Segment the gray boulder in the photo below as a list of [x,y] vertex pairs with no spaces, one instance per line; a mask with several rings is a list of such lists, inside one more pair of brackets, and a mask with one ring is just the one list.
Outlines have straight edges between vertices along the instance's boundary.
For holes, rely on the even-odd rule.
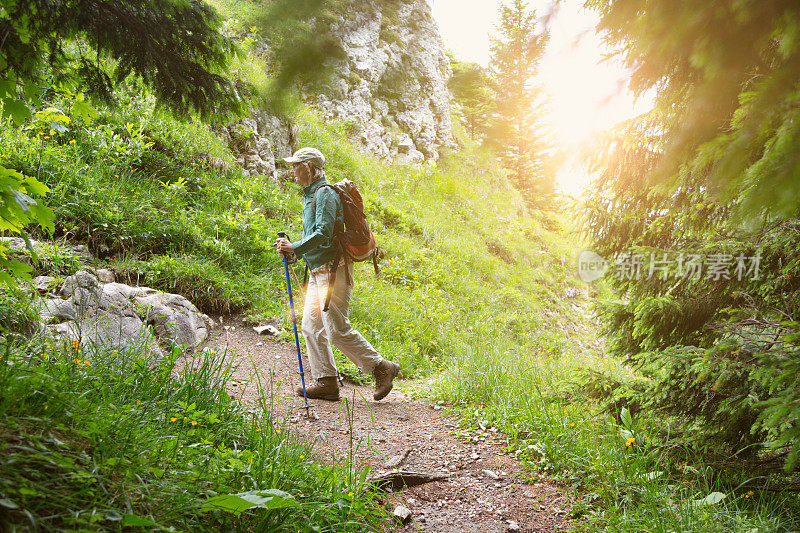
[[135,298],[157,293],[157,290],[147,287],[135,287],[120,283],[112,282],[113,283],[108,283],[103,286],[103,291],[110,293],[114,292],[119,294],[124,298],[129,300]]
[[34,285],[35,289],[40,292],[45,292],[49,291],[51,287],[55,284],[57,278],[50,276],[37,276],[32,280]]
[[150,357],[162,357],[163,353],[159,347],[156,339],[146,324],[136,316],[120,316],[109,313],[100,313],[80,321],[72,321],[50,326],[50,330],[55,338],[70,343],[75,341],[79,342],[82,352],[87,356],[93,355],[98,352],[106,352],[116,350],[122,352],[139,353],[143,351]]
[[78,317],[77,311],[71,300],[64,300],[57,298],[53,298],[45,301],[40,313],[40,321],[46,324],[60,323],[67,321],[75,321]]
[[75,307],[78,317],[81,318],[92,313],[93,309],[98,307],[103,291],[96,276],[85,270],[81,270],[66,279],[61,289],[61,294],[69,299]]
[[180,295],[165,293],[158,293],[147,296],[133,298],[140,311],[140,316],[149,324],[154,325],[155,331],[160,340],[167,341],[194,349],[206,339],[209,331],[213,324],[208,316],[202,313],[188,300]]
[[163,293],[147,287],[134,287],[115,282],[101,283],[95,273],[82,269],[66,279],[59,293],[66,298],[50,298],[43,303],[40,310],[40,320],[47,325],[49,336],[67,342],[78,341],[87,351],[108,350],[145,350],[148,355],[162,356],[159,343],[179,344],[193,350],[204,341],[213,325],[211,319],[201,312],[187,299],[179,295]]

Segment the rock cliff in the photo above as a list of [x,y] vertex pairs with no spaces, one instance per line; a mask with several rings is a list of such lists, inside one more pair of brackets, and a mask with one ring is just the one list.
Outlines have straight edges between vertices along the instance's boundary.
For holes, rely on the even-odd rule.
[[[384,161],[400,160],[417,165],[438,160],[442,148],[455,146],[451,130],[450,99],[447,82],[451,75],[450,64],[427,0],[353,0],[345,18],[332,24],[329,31],[342,44],[343,58],[329,60],[323,67],[327,71],[326,82],[304,96],[307,102],[318,108],[327,120],[347,123],[350,137],[354,145]],[[241,166],[250,174],[273,174],[276,170],[275,159],[289,155],[295,147],[293,130],[289,122],[258,110],[250,118],[227,127],[221,133],[229,142]]]
[[418,163],[438,160],[440,147],[453,145],[450,117],[450,95],[446,84],[452,73],[436,23],[433,19],[427,0],[406,0],[394,2],[355,2],[349,17],[334,25],[332,32],[342,44],[347,59],[331,61],[326,65],[333,73],[332,79],[316,98],[316,103],[328,119],[350,123],[353,141],[366,151],[384,160],[399,158]]

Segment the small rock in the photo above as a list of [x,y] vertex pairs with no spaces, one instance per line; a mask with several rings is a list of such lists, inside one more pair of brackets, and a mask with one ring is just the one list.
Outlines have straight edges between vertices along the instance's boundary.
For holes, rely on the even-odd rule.
[[256,326],[252,328],[257,334],[262,335],[279,336],[280,332],[275,326],[269,325],[265,325],[263,326]]
[[516,532],[520,531],[520,527],[518,523],[516,521],[512,520],[508,520],[507,523],[507,531],[510,532]]
[[403,524],[407,524],[411,519],[412,513],[408,508],[403,505],[397,505],[393,511],[393,515]]
[[488,477],[494,480],[498,480],[500,478],[499,477],[494,471],[490,470],[486,469],[488,470],[483,470],[483,473]]
[[533,492],[529,491],[527,491],[523,493],[523,497],[532,499],[535,498],[536,498],[536,496]]
[[262,346],[265,344],[262,342],[258,342],[257,341],[256,346]]

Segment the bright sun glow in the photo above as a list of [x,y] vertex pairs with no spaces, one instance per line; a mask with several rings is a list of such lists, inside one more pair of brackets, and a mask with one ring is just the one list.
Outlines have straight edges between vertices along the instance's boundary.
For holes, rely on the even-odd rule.
[[[540,68],[540,78],[550,101],[547,123],[563,153],[569,155],[557,175],[557,181],[562,191],[577,196],[590,180],[590,176],[577,167],[576,153],[597,134],[620,122],[643,112],[652,106],[651,98],[643,98],[637,101],[625,90],[627,74],[619,64],[602,60],[605,51],[599,36],[593,31],[598,18],[592,13],[583,9],[581,1],[565,0],[560,5],[550,25],[551,38]],[[471,4],[468,11],[461,0],[432,0],[431,5],[445,43],[459,59],[473,61],[486,66],[489,59],[489,33],[494,32],[500,0],[484,0]],[[545,16],[553,10],[550,0],[535,0],[530,3],[536,10],[538,16]]]

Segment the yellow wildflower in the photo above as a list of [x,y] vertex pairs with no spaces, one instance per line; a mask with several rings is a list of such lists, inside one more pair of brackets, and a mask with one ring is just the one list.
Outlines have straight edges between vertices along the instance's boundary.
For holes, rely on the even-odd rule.
[[69,144],[74,144],[77,142],[73,139],[69,141]]
[[82,363],[84,363],[84,365],[89,366],[91,365],[90,361],[86,360]]
[[631,437],[627,439],[626,443],[626,447],[630,447],[635,441],[636,439],[633,437]]
[[177,421],[177,417],[174,417],[174,416],[170,418],[170,421],[173,422]]
[[141,400],[137,400],[136,403],[137,406],[140,406],[142,404]]
[[79,341],[78,340],[74,340],[73,342],[72,340],[72,345],[73,349],[77,349],[79,345]]
[[196,426],[197,425],[197,421],[195,420],[194,419],[191,423],[192,426]]
[[354,495],[354,494],[352,491],[348,493],[349,498],[350,497],[353,497]]

